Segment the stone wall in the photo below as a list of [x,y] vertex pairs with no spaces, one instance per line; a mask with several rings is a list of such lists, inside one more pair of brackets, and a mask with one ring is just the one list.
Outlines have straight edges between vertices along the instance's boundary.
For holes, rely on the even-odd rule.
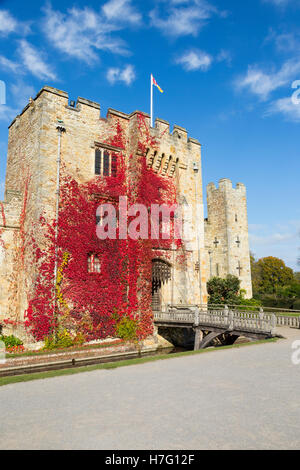
[[246,290],[246,298],[252,298],[252,292],[248,230],[246,192],[245,186],[241,183],[237,183],[236,188],[232,188],[232,182],[228,179],[224,178],[219,181],[219,186],[217,189],[214,183],[207,184],[207,212],[208,216],[205,222],[205,243],[207,256],[208,274],[208,278],[215,276],[224,277],[228,274],[232,274],[238,276],[241,281],[241,288]]
[[[189,212],[191,227],[189,241],[179,251],[174,247],[159,255],[172,264],[172,278],[163,289],[163,303],[184,304],[207,303],[206,282],[209,277],[217,275],[224,277],[229,273],[239,275],[242,288],[246,290],[248,298],[252,296],[245,185],[238,183],[234,189],[229,179],[220,180],[218,189],[212,182],[207,187],[208,218],[204,224],[201,160],[201,145],[197,140],[189,138],[186,130],[176,124],[171,133],[168,121],[156,119],[154,128],[150,128],[150,118],[148,114],[135,112],[128,114],[112,109],[108,110],[106,118],[101,117],[99,104],[79,97],[74,107],[70,106],[67,92],[45,86],[14,120],[10,126],[9,133],[5,195],[0,216],[1,245],[0,250],[0,319],[9,315],[21,319],[27,306],[27,298],[34,283],[36,271],[28,245],[29,235],[33,230],[38,234],[39,217],[43,214],[50,220],[55,218],[57,163],[59,136],[58,127],[63,126],[65,131],[61,136],[61,164],[80,183],[88,181],[95,177],[95,149],[105,143],[116,134],[116,130],[119,125],[125,137],[125,156],[128,178],[135,178],[141,122],[140,115],[146,129],[157,142],[155,149],[148,147],[146,157],[147,165],[164,178],[172,178],[176,186],[178,200],[185,214]],[[18,267],[19,272],[16,278],[16,252],[24,244],[24,260]],[[178,255],[183,255],[184,263],[180,262]],[[12,295],[14,300],[13,308],[10,300]],[[38,241],[43,246],[42,236]]]
[[[8,240],[0,259],[0,276],[3,281],[0,299],[0,312],[5,316],[9,310],[8,292],[10,288],[9,273],[15,270],[13,263],[13,237],[17,238],[20,227],[20,216],[25,203],[23,230],[26,238],[21,242],[26,246],[30,232],[38,227],[39,219],[42,214],[51,220],[55,217],[56,186],[58,143],[59,135],[57,127],[63,125],[65,130],[61,138],[61,164],[79,182],[85,182],[95,177],[95,149],[116,134],[117,123],[121,127],[126,139],[125,158],[129,174],[134,170],[134,158],[138,151],[139,129],[138,112],[127,114],[109,108],[106,119],[100,116],[100,104],[78,97],[75,107],[69,106],[68,93],[49,87],[44,87],[16,118],[9,127],[9,134],[4,209],[7,216],[15,210],[13,228],[6,227],[2,237]],[[177,260],[175,250],[171,255],[173,278],[165,294],[165,302],[194,304],[206,301],[206,259],[204,245],[203,205],[200,143],[194,139],[188,138],[187,131],[176,125],[171,133],[167,122],[157,118],[155,128],[151,129],[149,115],[142,113],[144,121],[151,134],[159,142],[156,150],[149,148],[147,152],[147,162],[156,172],[160,172],[165,178],[173,178],[177,186],[179,200],[192,207],[193,216],[190,248],[185,251],[186,264],[182,266]],[[27,303],[27,296],[33,286],[36,273],[36,269],[31,257],[30,248],[25,248],[24,262],[18,280],[16,316],[22,319]],[[26,181],[28,185],[28,196],[25,204],[27,190]],[[43,238],[38,241],[43,246]],[[199,171],[194,171],[195,165]]]

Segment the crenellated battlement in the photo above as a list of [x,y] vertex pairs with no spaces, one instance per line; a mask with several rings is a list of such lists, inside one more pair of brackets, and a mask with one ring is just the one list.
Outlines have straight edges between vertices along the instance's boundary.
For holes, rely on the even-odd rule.
[[63,105],[68,115],[72,118],[73,113],[79,114],[88,112],[89,118],[95,120],[99,119],[103,122],[109,123],[116,118],[122,121],[129,123],[137,119],[137,115],[142,115],[153,136],[157,137],[162,136],[165,140],[166,138],[176,147],[186,143],[189,149],[202,147],[200,142],[194,138],[188,137],[188,133],[186,129],[177,125],[172,126],[174,131],[170,132],[170,123],[160,118],[156,118],[154,129],[150,128],[150,114],[136,110],[129,114],[110,108],[107,111],[106,117],[101,117],[101,108],[100,103],[81,97],[70,101],[68,93],[53,87],[48,86],[44,86],[37,94],[34,99],[30,98],[29,102],[10,124],[9,128],[14,126],[14,124],[19,125],[19,121],[22,116],[29,111],[34,112],[39,105],[39,100],[45,96],[48,102],[59,100],[61,105]]
[[239,182],[240,183],[236,183],[236,187],[234,188],[231,180],[227,178],[221,178],[218,183],[218,187],[216,187],[215,183],[212,182],[208,183],[207,188],[207,194],[211,195],[213,193],[217,191],[224,192],[235,192],[243,194],[247,193],[246,192],[246,188],[244,184]]

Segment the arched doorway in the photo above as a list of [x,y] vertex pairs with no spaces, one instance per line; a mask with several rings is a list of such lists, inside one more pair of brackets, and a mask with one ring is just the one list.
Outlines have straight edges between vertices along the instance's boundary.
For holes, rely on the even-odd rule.
[[165,261],[158,259],[154,259],[152,262],[152,311],[160,311],[162,304],[162,289],[163,285],[168,283],[171,278],[171,265]]

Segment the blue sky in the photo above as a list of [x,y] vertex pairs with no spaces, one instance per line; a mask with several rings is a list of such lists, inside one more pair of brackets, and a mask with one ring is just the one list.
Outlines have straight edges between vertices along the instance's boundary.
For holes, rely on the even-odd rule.
[[130,113],[137,109],[149,112],[149,78],[151,71],[164,91],[162,95],[155,89],[154,115],[187,128],[189,135],[200,140],[202,147],[204,185],[224,177],[230,178],[234,184],[240,181],[247,185],[250,245],[257,258],[270,255],[280,257],[295,270],[300,238],[299,176],[300,172],[300,100],[295,87],[300,87],[300,0],[254,0],[242,1],[196,0],[115,0],[78,2],[54,0],[50,2],[32,1],[27,3],[15,0],[0,1],[0,79],[6,83],[6,104],[0,104],[0,198],[2,198],[5,175],[8,124],[27,102],[44,85],[54,86],[68,92],[71,100],[80,96],[99,102],[104,117],[109,106]]

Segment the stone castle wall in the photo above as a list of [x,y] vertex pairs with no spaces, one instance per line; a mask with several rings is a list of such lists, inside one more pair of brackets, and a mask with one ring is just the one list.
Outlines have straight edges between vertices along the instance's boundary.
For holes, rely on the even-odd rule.
[[205,222],[205,243],[207,255],[208,273],[209,278],[215,276],[226,277],[227,274],[232,274],[239,277],[241,281],[241,288],[246,290],[246,298],[252,298],[252,291],[248,231],[246,189],[243,183],[237,183],[236,188],[232,188],[232,182],[228,179],[220,179],[218,189],[213,182],[207,186],[207,218]]
[[[191,224],[190,241],[184,245],[185,265],[178,261],[181,251],[174,248],[165,253],[165,257],[172,264],[172,280],[162,289],[163,303],[199,304],[207,302],[206,283],[208,278],[215,275],[240,274],[242,288],[246,290],[248,298],[252,295],[247,221],[246,192],[244,185],[239,182],[234,189],[229,179],[220,180],[218,189],[212,182],[207,188],[208,219],[204,224],[201,160],[201,145],[197,140],[189,138],[184,128],[175,125],[171,133],[169,123],[161,119],[156,119],[154,128],[150,128],[150,119],[148,114],[135,112],[127,114],[109,108],[106,118],[101,117],[99,104],[79,97],[74,107],[69,106],[68,93],[45,86],[11,124],[9,130],[5,199],[2,203],[5,219],[0,215],[0,227],[2,243],[0,247],[0,319],[12,314],[12,294],[14,299],[13,316],[22,319],[27,305],[27,297],[34,284],[36,270],[28,244],[30,232],[35,231],[38,238],[39,217],[44,214],[51,221],[55,215],[58,144],[59,140],[58,125],[66,128],[61,137],[61,166],[80,183],[88,181],[95,177],[95,150],[116,135],[116,130],[119,125],[125,137],[125,156],[128,178],[135,178],[140,126],[145,126],[158,143],[157,148],[147,148],[146,164],[164,177],[173,179],[176,185],[178,200],[182,207],[191,209]],[[24,261],[16,265],[16,252],[24,244]],[[12,277],[17,285],[18,292],[14,292]],[[43,246],[43,236],[36,240]],[[20,271],[16,277],[16,268]],[[143,123],[139,122],[142,114]]]
[[[4,209],[8,218],[17,197],[19,206],[15,215],[14,226],[6,236],[12,241],[3,250],[0,267],[0,276],[7,281],[0,298],[0,316],[6,316],[9,309],[9,284],[7,273],[15,270],[12,259],[12,243],[14,231],[19,231],[21,210],[24,205],[25,185],[26,179],[28,184],[28,193],[23,230],[25,234],[25,247],[29,232],[38,226],[40,216],[45,214],[50,221],[55,215],[58,139],[57,126],[62,125],[66,128],[61,138],[61,162],[67,173],[71,174],[78,182],[85,182],[95,177],[95,149],[116,134],[116,125],[120,125],[126,139],[125,158],[129,172],[134,172],[134,157],[138,151],[139,129],[138,111],[129,115],[109,108],[106,119],[101,117],[99,104],[79,97],[74,108],[69,105],[68,93],[45,86],[10,125],[9,134]],[[148,149],[147,162],[155,171],[175,180],[178,190],[178,197],[193,207],[194,214],[198,204],[203,212],[203,204],[201,166],[201,147],[198,141],[188,138],[186,130],[176,125],[171,135],[168,122],[157,119],[155,127],[149,131],[158,141],[158,150]],[[199,258],[197,249],[186,250],[187,263],[183,268],[176,260],[175,252],[170,256],[173,260],[173,281],[164,294],[164,302],[169,303],[195,303],[206,302],[206,274],[203,217],[201,213],[194,222],[191,242],[200,247],[201,281],[201,290],[199,286],[199,270],[195,269]],[[36,273],[31,257],[30,249],[27,248],[18,282],[18,295],[17,316],[22,317],[27,305],[27,295],[33,285]],[[149,115],[143,114],[144,123],[149,129],[150,121]],[[194,171],[195,162],[199,170],[196,174]]]

